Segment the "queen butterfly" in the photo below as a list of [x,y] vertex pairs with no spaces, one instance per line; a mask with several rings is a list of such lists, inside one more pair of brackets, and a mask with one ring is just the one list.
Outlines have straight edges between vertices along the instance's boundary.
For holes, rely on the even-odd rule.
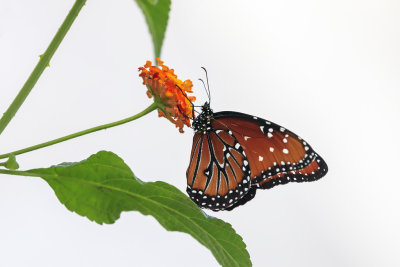
[[294,133],[275,123],[253,116],[237,112],[226,111],[214,113],[207,101],[202,107],[202,111],[193,121],[192,127],[195,131],[189,166],[186,173],[187,177],[187,192],[192,200],[200,207],[210,209],[214,211],[225,210],[231,210],[254,198],[257,189],[269,189],[277,185],[292,182],[306,182],[318,180],[326,174],[328,170],[327,164],[311,147],[308,143]]
[[[194,136],[190,162],[187,172],[187,192],[194,202],[201,207],[216,211],[221,210],[231,210],[254,198],[257,189],[268,189],[280,184],[295,182],[314,181],[324,176],[328,170],[326,163],[305,141],[295,134],[276,124],[266,120],[237,112],[223,112],[213,113],[208,102],[203,105],[201,114],[196,118],[193,110],[195,97],[186,95],[191,92],[193,84],[190,80],[180,81],[173,70],[164,65],[163,61],[157,58],[160,67],[152,66],[151,61],[147,61],[145,65],[139,68],[140,74],[148,90],[147,95],[154,100],[159,108],[159,116],[165,117],[183,132],[184,125],[190,126],[190,120],[193,120],[193,128],[196,132]],[[207,72],[204,67],[207,79],[207,88],[201,78],[211,103]]]

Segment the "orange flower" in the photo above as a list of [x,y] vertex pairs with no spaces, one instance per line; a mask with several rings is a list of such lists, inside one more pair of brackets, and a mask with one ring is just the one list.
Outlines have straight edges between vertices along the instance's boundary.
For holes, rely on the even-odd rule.
[[184,125],[190,127],[190,119],[193,115],[193,108],[190,101],[194,102],[196,98],[193,96],[187,96],[187,93],[192,93],[193,83],[189,80],[181,81],[174,72],[174,70],[164,65],[162,61],[158,57],[157,59],[159,66],[152,66],[152,61],[147,61],[144,67],[139,67],[140,74],[139,75],[143,80],[143,84],[147,86],[148,89],[147,94],[149,98],[154,97],[154,101],[159,105],[159,117],[165,117],[177,126],[182,134]]

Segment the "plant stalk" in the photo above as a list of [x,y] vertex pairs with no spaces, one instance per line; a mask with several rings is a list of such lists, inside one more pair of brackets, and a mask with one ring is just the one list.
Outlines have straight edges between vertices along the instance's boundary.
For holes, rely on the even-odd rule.
[[81,136],[98,131],[105,129],[114,127],[137,119],[149,113],[158,108],[158,104],[155,102],[141,112],[137,114],[121,120],[114,122],[98,126],[91,128],[72,134],[43,143],[29,147],[12,152],[0,155],[0,159],[7,158],[13,155],[15,156],[35,150],[49,146],[59,143]]
[[45,52],[40,57],[40,59],[36,66],[19,92],[0,120],[0,136],[23,103],[29,94],[43,72],[46,67],[49,66],[49,62],[65,36],[78,15],[80,11],[85,4],[87,0],[76,0],[73,6],[52,40]]

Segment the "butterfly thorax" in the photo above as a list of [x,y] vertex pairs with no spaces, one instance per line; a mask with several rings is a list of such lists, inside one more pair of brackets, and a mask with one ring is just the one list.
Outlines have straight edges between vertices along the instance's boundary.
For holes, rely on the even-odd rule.
[[212,123],[213,117],[213,112],[208,102],[206,102],[202,107],[202,111],[193,121],[193,127],[194,131],[200,131],[204,134],[212,130],[211,121]]

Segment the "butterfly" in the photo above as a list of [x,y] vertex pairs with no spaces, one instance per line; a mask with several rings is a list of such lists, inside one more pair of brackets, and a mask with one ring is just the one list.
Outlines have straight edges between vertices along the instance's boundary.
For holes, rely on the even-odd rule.
[[186,172],[187,180],[187,192],[190,197],[199,207],[210,209],[214,211],[231,210],[253,199],[258,189],[269,189],[277,185],[292,182],[308,182],[317,180],[324,176],[328,170],[327,164],[312,148],[308,143],[296,134],[277,124],[261,118],[233,111],[214,112],[206,101],[201,108],[201,113],[193,119],[192,127],[195,131],[189,165]]

